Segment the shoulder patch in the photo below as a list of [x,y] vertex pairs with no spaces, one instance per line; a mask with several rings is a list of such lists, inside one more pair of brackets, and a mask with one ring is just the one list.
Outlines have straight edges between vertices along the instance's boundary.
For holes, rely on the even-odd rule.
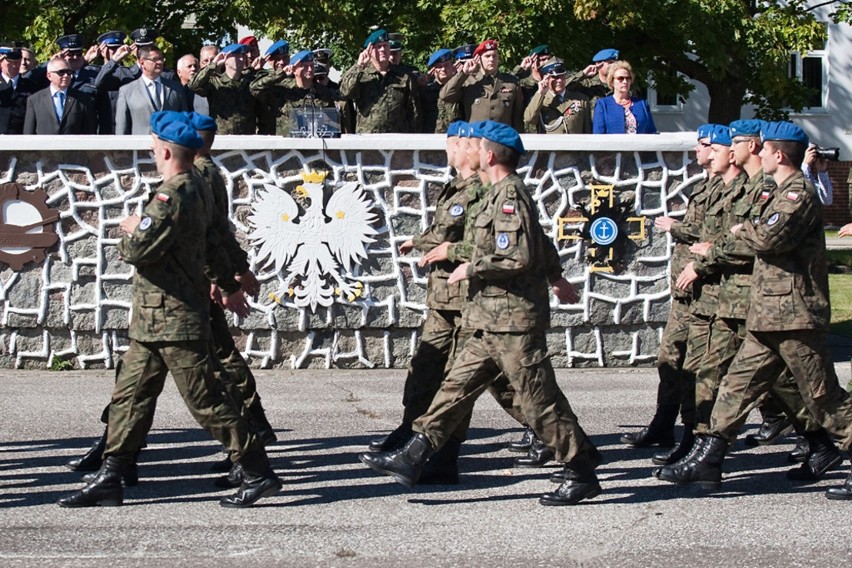
[[760,199],[765,200],[769,198],[771,194],[771,192],[766,190],[763,190],[760,195]]
[[776,212],[777,213],[775,213],[769,217],[766,223],[769,227],[777,223],[780,218],[780,214]]
[[510,241],[508,234],[503,232],[499,232],[496,237],[496,245],[498,249],[503,250],[508,249]]
[[502,213],[505,214],[510,215],[515,213],[515,206],[514,202],[505,202],[502,206]]
[[156,199],[168,204],[169,203],[171,202],[171,198],[172,197],[167,194],[160,192],[159,191],[156,195]]
[[138,226],[139,231],[144,231],[151,227],[151,223],[152,225],[152,220],[150,217],[146,216],[141,219],[141,220]]
[[798,200],[800,195],[800,192],[791,190],[786,193],[785,197],[789,200],[794,202]]
[[464,207],[460,204],[456,204],[451,207],[450,211],[450,215],[454,217],[458,217],[464,214]]

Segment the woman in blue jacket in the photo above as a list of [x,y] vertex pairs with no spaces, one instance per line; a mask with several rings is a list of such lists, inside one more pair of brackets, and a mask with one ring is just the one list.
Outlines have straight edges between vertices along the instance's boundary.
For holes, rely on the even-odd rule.
[[593,134],[652,134],[657,132],[646,100],[629,96],[634,76],[630,64],[625,61],[617,61],[610,66],[607,78],[608,84],[613,91],[612,95],[599,99],[596,104],[593,117]]

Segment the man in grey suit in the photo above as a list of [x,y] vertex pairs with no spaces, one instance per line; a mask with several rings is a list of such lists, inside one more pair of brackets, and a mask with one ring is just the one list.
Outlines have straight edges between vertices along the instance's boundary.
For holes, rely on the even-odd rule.
[[46,77],[50,83],[49,87],[36,92],[28,98],[24,123],[23,134],[95,134],[97,129],[97,114],[93,99],[82,92],[69,88],[73,72],[66,58],[56,57],[47,62]]
[[157,46],[152,45],[139,48],[138,53],[142,76],[120,88],[116,108],[115,133],[119,135],[127,134],[140,135],[150,134],[150,118],[154,112],[163,110],[180,111],[190,111],[181,84],[161,78],[164,65],[164,56]]

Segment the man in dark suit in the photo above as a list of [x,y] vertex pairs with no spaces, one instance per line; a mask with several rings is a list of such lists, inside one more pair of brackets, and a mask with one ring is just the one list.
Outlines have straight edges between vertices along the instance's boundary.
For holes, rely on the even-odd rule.
[[161,75],[165,59],[160,49],[152,45],[138,49],[138,61],[143,74],[139,78],[120,88],[116,108],[115,134],[147,135],[151,132],[150,120],[153,113],[160,110],[189,111],[189,107],[181,85],[175,82],[163,79]]
[[21,76],[19,71],[22,59],[22,53],[20,49],[12,47],[0,47],[0,134],[22,134],[25,115],[27,98],[37,90],[34,82]]
[[55,57],[47,63],[46,74],[50,86],[35,93],[28,98],[24,126],[24,134],[95,134],[97,129],[97,115],[93,99],[84,93],[69,88],[72,80],[72,69],[64,58]]

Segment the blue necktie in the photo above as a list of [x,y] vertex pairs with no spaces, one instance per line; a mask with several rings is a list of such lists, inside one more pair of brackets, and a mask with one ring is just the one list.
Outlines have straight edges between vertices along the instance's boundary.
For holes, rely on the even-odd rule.
[[58,122],[61,123],[62,117],[64,113],[65,93],[59,90],[54,97],[54,103],[55,109],[57,116]]

